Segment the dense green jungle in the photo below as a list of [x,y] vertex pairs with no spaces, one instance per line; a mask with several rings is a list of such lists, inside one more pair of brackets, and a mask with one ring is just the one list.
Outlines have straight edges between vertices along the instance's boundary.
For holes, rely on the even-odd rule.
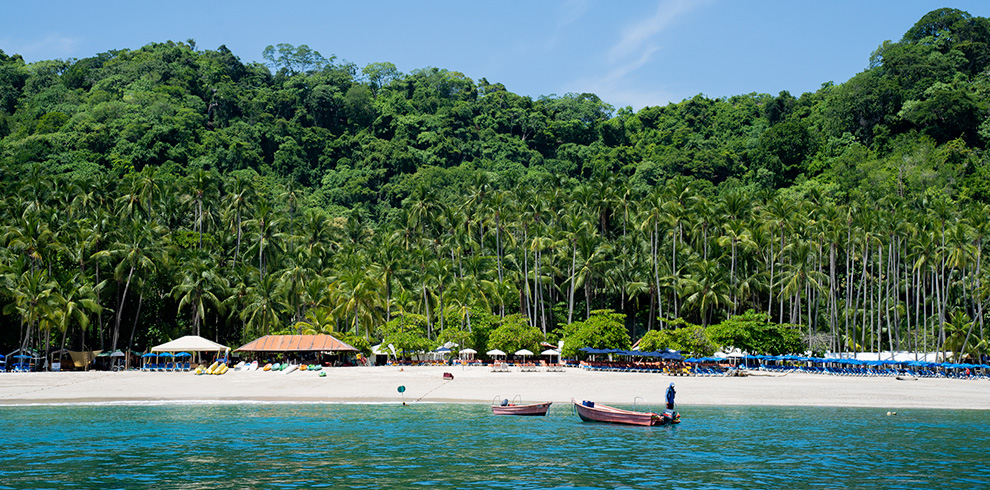
[[827,81],[814,93],[747,94],[713,99],[702,94],[677,103],[639,109],[615,108],[591,93],[521,97],[499,83],[432,66],[401,74],[389,61],[358,67],[302,45],[274,44],[261,53],[265,63],[246,63],[224,46],[203,50],[192,40],[108,51],[83,59],[25,62],[19,54],[0,51],[0,278],[0,349],[142,350],[182,335],[198,334],[234,347],[272,333],[330,333],[362,349],[384,341],[408,353],[454,342],[462,348],[516,350],[564,340],[564,356],[577,356],[579,347],[662,349],[705,355],[730,346],[756,354],[897,351],[942,352],[948,359],[979,359],[989,352],[984,322],[990,282],[981,260],[990,230],[990,20],[949,8],[928,12],[897,41],[884,41],[864,57],[864,71],[841,83]]

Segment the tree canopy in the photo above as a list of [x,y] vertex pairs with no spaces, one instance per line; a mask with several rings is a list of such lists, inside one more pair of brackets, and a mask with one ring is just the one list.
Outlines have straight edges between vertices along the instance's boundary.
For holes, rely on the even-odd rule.
[[[527,97],[512,93],[503,85],[434,66],[401,73],[388,61],[357,67],[302,45],[275,44],[261,53],[267,64],[246,63],[224,46],[202,51],[193,42],[163,42],[76,59],[29,62],[0,50],[0,175],[2,228],[0,345],[38,346],[53,339],[76,348],[144,347],[179,334],[206,332],[229,344],[272,331],[296,328],[340,332],[418,349],[445,341],[481,346],[572,336],[601,309],[633,340],[689,321],[708,329],[750,309],[773,325],[798,325],[773,331],[785,349],[797,349],[790,334],[799,330],[803,350],[938,349],[960,356],[985,354],[984,307],[989,293],[982,263],[990,189],[986,145],[990,137],[990,20],[949,8],[929,12],[898,41],[884,41],[869,58],[869,68],[842,83],[825,82],[815,93],[746,94],[720,98],[696,97],[662,106],[618,109],[591,93]],[[744,322],[755,336],[769,325],[753,319]],[[689,338],[665,337],[671,344],[690,345]],[[505,336],[506,324],[527,326]],[[593,343],[615,332],[595,331]],[[762,339],[752,349],[770,349]]]

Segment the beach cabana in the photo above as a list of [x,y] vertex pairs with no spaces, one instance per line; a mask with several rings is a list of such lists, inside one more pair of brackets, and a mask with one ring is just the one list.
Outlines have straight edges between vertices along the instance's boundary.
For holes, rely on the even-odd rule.
[[229,347],[220,344],[199,336],[190,335],[186,336],[152,347],[151,352],[169,352],[173,353],[180,352],[223,352],[225,353],[230,351]]
[[257,339],[237,348],[234,352],[247,352],[277,354],[304,353],[315,355],[322,353],[344,354],[360,352],[356,348],[330,335],[322,334],[314,335],[268,335]]
[[357,352],[357,349],[329,335],[323,334],[316,335],[269,335],[256,339],[234,350],[238,352],[278,352],[282,353],[289,352]]
[[[224,345],[220,344],[199,336],[189,335],[152,347],[151,351],[157,353],[173,353],[169,355],[179,352],[194,352],[198,353],[205,352],[216,352],[218,359],[221,355],[225,358],[230,353],[230,348]],[[159,370],[165,366],[160,363]]]

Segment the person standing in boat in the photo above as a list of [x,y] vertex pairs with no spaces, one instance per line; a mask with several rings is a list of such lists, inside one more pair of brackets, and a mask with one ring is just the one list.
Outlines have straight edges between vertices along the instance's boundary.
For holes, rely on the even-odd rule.
[[674,383],[670,383],[670,384],[666,391],[666,408],[673,411],[674,405],[674,401],[676,393],[674,387]]

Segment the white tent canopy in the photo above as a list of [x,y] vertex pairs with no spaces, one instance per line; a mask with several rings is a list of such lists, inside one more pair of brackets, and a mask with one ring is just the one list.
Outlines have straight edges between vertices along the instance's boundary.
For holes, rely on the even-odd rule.
[[152,347],[151,352],[168,352],[191,351],[197,351],[201,352],[205,351],[212,352],[222,351],[226,352],[231,350],[227,347],[199,336],[190,335],[173,340],[169,342]]

